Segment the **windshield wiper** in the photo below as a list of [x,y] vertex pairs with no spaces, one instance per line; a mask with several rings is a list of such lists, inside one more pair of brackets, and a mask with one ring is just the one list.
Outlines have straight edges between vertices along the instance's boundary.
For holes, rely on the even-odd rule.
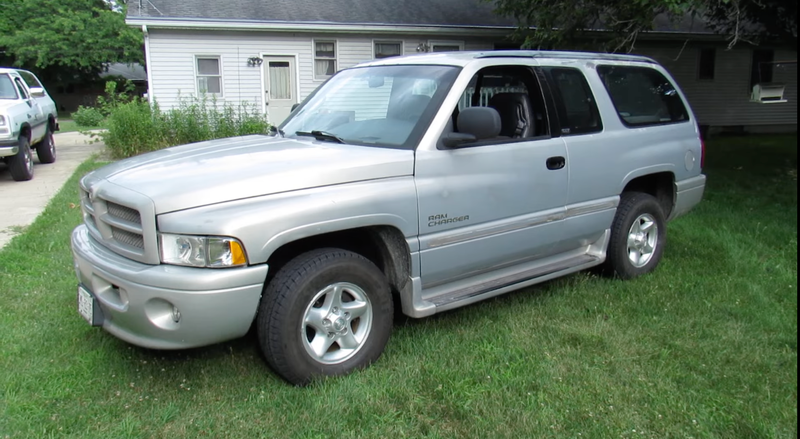
[[332,133],[324,131],[314,130],[309,132],[299,131],[295,132],[295,135],[300,136],[313,136],[316,140],[325,141],[333,141],[339,143],[346,143],[345,140]]

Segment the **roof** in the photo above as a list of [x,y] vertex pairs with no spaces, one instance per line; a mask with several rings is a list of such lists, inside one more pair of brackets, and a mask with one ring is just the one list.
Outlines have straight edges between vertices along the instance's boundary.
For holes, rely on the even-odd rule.
[[[166,26],[186,26],[206,23],[203,27],[226,27],[224,23],[240,25],[260,26],[264,30],[263,24],[327,25],[336,26],[344,25],[414,27],[490,28],[507,30],[516,27],[516,22],[511,18],[494,14],[494,3],[484,0],[252,0],[137,0],[128,2],[127,20],[136,24],[143,22],[150,24],[161,23]],[[664,14],[654,20],[654,33],[712,33],[701,21],[688,15],[675,23]]]
[[571,51],[544,51],[522,50],[509,50],[507,51],[471,51],[426,53],[380,59],[360,64],[359,66],[400,65],[406,65],[427,64],[465,66],[476,60],[491,58],[525,58],[571,60],[598,60],[657,64],[653,59],[645,56]]
[[211,19],[223,21],[249,21],[272,22],[398,25],[465,26],[514,27],[514,22],[508,18],[495,15],[491,3],[478,0],[274,0],[140,0],[128,3],[128,18],[142,17],[155,18]]

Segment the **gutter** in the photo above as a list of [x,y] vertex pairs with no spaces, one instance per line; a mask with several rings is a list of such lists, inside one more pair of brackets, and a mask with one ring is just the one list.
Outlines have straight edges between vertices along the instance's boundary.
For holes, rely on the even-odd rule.
[[148,28],[146,24],[142,24],[141,27],[143,34],[144,38],[145,54],[145,68],[147,77],[148,99],[149,104],[152,106],[154,102],[153,85],[153,80],[152,76],[150,54],[151,54],[150,47],[150,40],[149,35]]

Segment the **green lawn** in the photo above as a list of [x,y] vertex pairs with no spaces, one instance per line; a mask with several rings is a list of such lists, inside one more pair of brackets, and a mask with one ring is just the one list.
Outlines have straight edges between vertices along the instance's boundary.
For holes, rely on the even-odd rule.
[[[78,437],[83,438],[348,438],[353,437],[386,438],[797,438],[797,136],[728,138],[709,141],[707,199],[694,213],[671,224],[664,263],[655,274],[628,283],[580,274],[431,318],[398,322],[384,357],[367,371],[301,388],[290,387],[274,375],[261,360],[254,336],[206,348],[180,352],[157,352],[132,347],[95,328],[88,327],[75,310],[75,278],[68,243],[69,232],[80,220],[75,176],[34,224],[0,253],[0,438]],[[80,175],[98,164],[88,163],[78,171]]]

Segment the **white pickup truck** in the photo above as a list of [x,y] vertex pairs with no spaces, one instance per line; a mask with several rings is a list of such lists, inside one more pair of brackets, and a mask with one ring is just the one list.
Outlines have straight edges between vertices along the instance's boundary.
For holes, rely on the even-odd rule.
[[34,174],[32,149],[36,150],[40,163],[53,163],[56,159],[56,151],[53,133],[58,130],[56,106],[38,79],[30,72],[16,69],[0,68],[0,157],[7,165],[13,179],[17,181],[24,181],[32,179]]

